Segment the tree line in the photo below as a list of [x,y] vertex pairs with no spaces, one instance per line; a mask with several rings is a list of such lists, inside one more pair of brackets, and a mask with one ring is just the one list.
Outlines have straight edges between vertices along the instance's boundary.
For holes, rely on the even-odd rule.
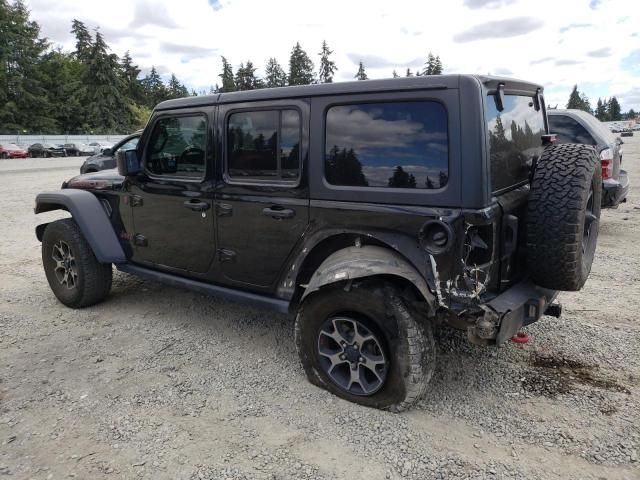
[[612,121],[631,120],[636,118],[636,113],[632,108],[626,113],[622,113],[621,106],[619,102],[615,96],[603,99],[598,98],[595,109],[592,109],[589,98],[583,93],[579,92],[577,85],[574,85],[566,107],[568,109],[577,109],[585,111],[592,114],[601,121]]
[[[235,71],[227,58],[222,56],[222,71],[219,82],[205,91],[189,90],[173,73],[166,82],[154,66],[144,77],[128,51],[121,57],[113,53],[99,29],[91,32],[81,20],[73,19],[69,33],[75,37],[75,49],[69,53],[53,46],[46,38],[41,37],[38,23],[30,19],[30,13],[22,0],[0,0],[0,133],[37,133],[48,134],[71,133],[125,133],[141,128],[145,125],[153,108],[161,101],[189,96],[284,86],[333,82],[337,67],[332,58],[333,52],[325,41],[322,45],[317,72],[313,61],[298,42],[292,49],[287,70],[282,67],[274,57],[268,59],[264,69],[264,77],[257,76],[255,64],[249,60],[240,64]],[[440,57],[429,53],[424,68],[414,75],[434,75],[443,73]],[[362,81],[368,79],[364,63],[360,62],[355,78]],[[414,76],[408,67],[405,76]],[[392,77],[399,76],[394,69]]]

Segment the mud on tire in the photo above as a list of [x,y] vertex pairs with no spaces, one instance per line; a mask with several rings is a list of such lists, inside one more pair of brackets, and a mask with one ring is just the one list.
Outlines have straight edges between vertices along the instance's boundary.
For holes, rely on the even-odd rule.
[[599,158],[593,147],[576,144],[562,144],[546,147],[538,163],[532,179],[527,216],[527,262],[532,281],[543,287],[557,290],[576,291],[581,289],[589,275],[596,247],[601,206],[602,184]]
[[[384,282],[364,282],[345,291],[342,285],[325,287],[306,298],[299,310],[295,323],[295,338],[297,350],[305,372],[310,382],[344,399],[367,406],[397,412],[410,408],[425,392],[435,367],[435,343],[430,323],[413,314],[393,284]],[[319,339],[320,332],[327,320],[337,316],[353,317],[379,340],[387,362],[384,381],[375,392],[368,394],[361,392],[355,394],[336,383],[322,366]]]
[[109,293],[112,281],[112,265],[98,262],[91,248],[85,239],[74,219],[64,219],[53,222],[46,227],[42,242],[42,257],[45,273],[49,284],[53,292],[60,302],[71,308],[83,308],[102,301]]

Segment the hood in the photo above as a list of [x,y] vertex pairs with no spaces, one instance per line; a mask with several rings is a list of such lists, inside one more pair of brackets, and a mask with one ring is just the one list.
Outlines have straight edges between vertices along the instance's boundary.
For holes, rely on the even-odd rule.
[[74,177],[63,183],[62,188],[72,188],[88,190],[119,190],[125,178],[118,173],[117,169],[110,169],[98,172],[83,174]]

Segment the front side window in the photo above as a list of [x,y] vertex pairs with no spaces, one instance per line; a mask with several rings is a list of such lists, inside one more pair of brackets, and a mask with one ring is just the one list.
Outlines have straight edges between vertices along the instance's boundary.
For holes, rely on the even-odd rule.
[[300,150],[301,124],[300,115],[297,110],[262,110],[232,113],[229,117],[227,124],[227,175],[234,180],[283,181],[295,181],[300,175]]
[[205,115],[195,115],[191,116],[167,117],[157,121],[151,135],[146,161],[146,167],[149,172],[155,175],[175,177],[196,178],[203,178],[205,170],[205,156],[207,132],[207,123]]
[[407,101],[403,102],[373,103],[333,106],[326,113],[325,177],[329,184],[336,185],[388,188],[437,189],[445,186],[448,179],[448,138],[447,115],[444,105],[433,101]]
[[490,95],[486,100],[486,117],[489,140],[489,151],[492,191],[495,192],[527,182],[534,157],[539,157],[542,151],[542,136],[545,132],[543,109],[536,110],[534,99],[528,96],[505,95],[502,112],[497,110],[494,96]]

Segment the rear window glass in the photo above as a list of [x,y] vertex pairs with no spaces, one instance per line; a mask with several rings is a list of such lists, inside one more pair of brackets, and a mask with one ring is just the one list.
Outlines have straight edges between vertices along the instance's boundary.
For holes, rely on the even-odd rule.
[[550,132],[557,135],[559,143],[577,143],[591,145],[596,145],[597,143],[589,132],[577,120],[565,115],[548,115]]
[[436,189],[446,185],[448,178],[448,141],[447,114],[443,104],[431,101],[374,103],[333,106],[326,113],[325,178],[331,185],[393,188]]
[[486,102],[486,117],[488,124],[491,184],[493,193],[524,183],[528,180],[531,166],[534,158],[540,156],[542,149],[542,141],[541,136],[545,133],[544,118],[542,109],[536,111],[534,99],[528,96],[505,95],[504,100],[503,111],[499,112],[496,107],[494,96],[489,95]]

